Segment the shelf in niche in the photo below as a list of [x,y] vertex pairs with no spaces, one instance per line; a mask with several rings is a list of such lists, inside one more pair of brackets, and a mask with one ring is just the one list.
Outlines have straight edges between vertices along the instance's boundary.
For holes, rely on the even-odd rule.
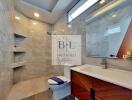
[[28,37],[19,33],[14,33],[14,36],[20,38],[25,38]]
[[23,61],[24,58],[26,53],[25,52],[17,51],[15,52],[14,53],[14,63]]
[[25,49],[21,47],[13,47],[13,52],[25,52]]
[[24,42],[27,37],[28,36],[26,36],[22,34],[21,34],[17,33],[19,34],[15,33],[13,34],[14,38],[14,46],[12,48],[13,55],[14,59],[13,64],[12,62],[11,67],[16,75],[14,75],[14,83],[17,83],[17,80],[20,80],[20,77],[16,74],[19,73],[22,69],[23,71],[23,69],[25,66],[26,61],[25,61],[24,57],[25,58],[26,51],[24,47],[23,46]]
[[21,43],[22,45],[22,43],[25,39],[26,37],[23,35],[18,34],[14,33],[15,46],[16,47],[20,46]]
[[15,68],[22,67],[25,65],[25,61],[21,61],[23,62],[17,62],[12,64],[11,68]]

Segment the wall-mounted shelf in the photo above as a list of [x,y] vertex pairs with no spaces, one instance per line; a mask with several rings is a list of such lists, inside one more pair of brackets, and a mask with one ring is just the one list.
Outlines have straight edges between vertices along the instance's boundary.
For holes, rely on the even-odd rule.
[[26,38],[27,36],[19,34],[20,33],[14,33],[14,36],[17,37],[22,38]]
[[25,52],[25,49],[21,47],[13,47],[13,52]]
[[25,54],[25,52],[16,51],[18,52],[14,52],[14,63],[23,61]]
[[20,46],[22,44],[26,37],[22,35],[14,33],[14,38],[15,42],[14,40],[15,44],[14,43],[15,47]]
[[21,67],[25,65],[25,61],[20,62],[14,63],[13,63],[11,67],[12,68],[16,68]]

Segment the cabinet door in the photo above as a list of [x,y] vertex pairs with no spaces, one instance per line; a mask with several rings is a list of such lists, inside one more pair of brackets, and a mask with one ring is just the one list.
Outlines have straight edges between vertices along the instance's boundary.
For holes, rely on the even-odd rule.
[[87,76],[74,71],[72,71],[71,74],[71,83],[72,91],[72,95],[76,96],[79,100],[93,100],[91,99],[90,90],[92,86],[91,77],[89,77]]
[[132,100],[132,90],[127,89],[113,84],[103,81],[96,79],[93,78],[92,80],[93,86],[94,90],[95,88],[96,94],[96,98],[99,98],[101,100]]

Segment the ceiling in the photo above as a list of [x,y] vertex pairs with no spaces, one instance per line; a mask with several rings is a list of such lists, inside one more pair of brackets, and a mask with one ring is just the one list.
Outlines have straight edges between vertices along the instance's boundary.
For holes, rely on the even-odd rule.
[[[80,0],[14,0],[15,9],[20,12],[26,16],[30,18],[35,19],[51,24],[55,24],[58,19],[67,11],[68,7],[74,3],[78,2]],[[34,17],[34,12],[36,12],[40,14],[40,17],[38,18]]]

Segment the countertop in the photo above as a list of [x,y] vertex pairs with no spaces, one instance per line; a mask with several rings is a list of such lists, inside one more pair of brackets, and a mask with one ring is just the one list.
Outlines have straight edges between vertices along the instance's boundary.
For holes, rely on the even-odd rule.
[[132,90],[132,72],[130,71],[128,71],[117,69],[112,68],[104,69],[100,66],[92,65],[84,64],[86,65],[76,66],[78,67],[71,68],[71,70],[87,75],[101,80],[117,85],[122,87],[127,88]]

